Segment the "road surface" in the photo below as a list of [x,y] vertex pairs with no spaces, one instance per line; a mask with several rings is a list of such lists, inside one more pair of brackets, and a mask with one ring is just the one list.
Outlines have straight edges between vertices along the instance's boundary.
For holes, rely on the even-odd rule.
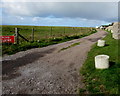
[[[82,77],[79,72],[81,67],[83,64],[87,56],[87,54],[90,50],[92,45],[100,39],[106,36],[107,32],[100,30],[98,30],[98,32],[86,37],[79,39],[77,39],[70,41],[54,45],[48,46],[49,47],[31,49],[26,51],[22,51],[12,55],[3,57],[2,65],[3,71],[2,70],[3,78],[2,76],[3,82],[2,80],[3,88],[3,94],[76,94],[77,90],[84,87],[84,85],[82,81]],[[60,51],[61,49],[69,46],[73,44],[80,42],[80,44],[76,46]]]

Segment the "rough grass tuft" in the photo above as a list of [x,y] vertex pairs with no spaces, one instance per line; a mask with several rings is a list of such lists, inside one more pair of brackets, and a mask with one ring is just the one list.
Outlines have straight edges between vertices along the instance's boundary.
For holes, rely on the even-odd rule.
[[81,43],[79,42],[77,43],[75,43],[67,47],[60,49],[59,52],[67,49],[78,45]]

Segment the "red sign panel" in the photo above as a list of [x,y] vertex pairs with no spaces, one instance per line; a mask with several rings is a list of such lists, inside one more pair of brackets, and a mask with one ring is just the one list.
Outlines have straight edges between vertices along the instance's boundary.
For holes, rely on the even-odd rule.
[[0,36],[0,42],[3,43],[14,43],[15,39],[14,41],[14,36]]

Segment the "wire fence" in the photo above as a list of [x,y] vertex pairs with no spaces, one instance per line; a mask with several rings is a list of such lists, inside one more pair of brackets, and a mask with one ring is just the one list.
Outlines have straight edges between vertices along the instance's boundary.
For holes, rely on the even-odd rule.
[[[2,35],[7,36],[14,35],[15,33],[15,28],[17,28],[17,32],[22,36],[28,40],[31,41],[35,41],[43,39],[53,38],[57,38],[66,36],[79,35],[89,34],[94,28],[82,27],[54,27],[44,26],[38,27],[40,26],[33,26],[35,27],[31,26],[6,26],[8,25],[2,27]],[[21,42],[25,41],[21,38],[19,38],[19,41]]]

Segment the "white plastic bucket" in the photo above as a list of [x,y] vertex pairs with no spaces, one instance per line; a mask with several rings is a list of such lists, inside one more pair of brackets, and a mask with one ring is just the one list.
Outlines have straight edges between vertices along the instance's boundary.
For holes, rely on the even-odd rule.
[[107,55],[99,55],[95,56],[95,68],[98,69],[105,69],[109,68],[109,56]]
[[98,39],[97,46],[101,47],[105,46],[105,40],[99,40]]

